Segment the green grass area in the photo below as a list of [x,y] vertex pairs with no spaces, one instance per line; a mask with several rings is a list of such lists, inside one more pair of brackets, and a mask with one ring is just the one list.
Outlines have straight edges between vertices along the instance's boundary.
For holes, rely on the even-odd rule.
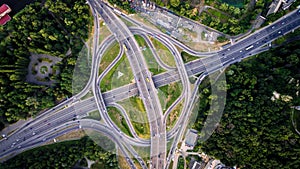
[[186,52],[182,51],[181,54],[182,60],[183,58],[184,63],[187,63],[194,60],[198,59],[200,58],[189,54]]
[[99,43],[100,43],[106,38],[110,35],[111,35],[111,33],[107,26],[106,25],[103,21],[100,21],[99,25],[100,23],[100,30],[99,39]]
[[125,19],[122,18],[122,17],[118,17],[122,20],[122,22],[126,23],[124,24],[128,26],[128,27],[135,26],[134,24],[130,22]]
[[41,74],[46,74],[48,72],[48,68],[45,66],[41,66],[40,69]]
[[88,135],[90,139],[92,139],[94,143],[95,143],[99,146],[106,149],[105,150],[105,151],[110,152],[114,152],[116,148],[116,146],[114,142],[108,137],[102,133],[91,129],[85,129],[86,134]]
[[91,89],[90,89],[85,96],[82,97],[81,100],[84,100],[89,98],[93,96],[93,93]]
[[148,48],[142,51],[142,52],[148,66],[149,71],[152,72],[153,75],[155,75],[165,72],[165,69],[164,69],[160,66],[159,65],[156,61],[150,49]]
[[160,66],[159,65],[155,59],[152,52],[151,51],[149,47],[146,43],[146,42],[142,37],[138,35],[134,35],[135,38],[140,48],[141,47],[142,49],[142,53],[144,57],[150,72],[152,72],[153,75],[159,74],[163,72],[165,72],[165,70]]
[[178,158],[177,169],[184,169],[184,160],[182,156],[181,156]]
[[148,121],[147,113],[143,104],[142,100],[138,97],[132,97],[130,98],[117,103],[123,106],[123,107],[126,111],[135,130],[139,137],[144,138],[150,138],[150,127]]
[[91,112],[90,112],[88,116],[86,117],[85,118],[97,120],[101,120],[100,114],[98,110],[96,110]]
[[122,132],[129,136],[133,137],[128,126],[124,117],[118,109],[114,107],[108,107],[108,114],[114,123],[119,127]]
[[164,63],[172,67],[175,67],[176,65],[174,57],[167,47],[162,44],[162,43],[155,39],[151,37],[150,38],[151,42],[152,40],[153,45],[155,48],[158,55]]
[[144,162],[148,163],[146,162],[150,160],[150,156],[151,148],[149,147],[138,147],[134,146],[133,148],[135,149],[137,153],[144,161]]
[[146,47],[144,46],[148,47],[147,43],[146,42],[143,38],[144,37],[142,37],[138,35],[134,35],[135,39],[140,47]]
[[[108,91],[112,89],[120,87],[128,84],[131,83],[134,78],[129,62],[125,54],[125,52],[122,57],[116,64],[106,75],[102,80],[100,84],[100,87],[102,92]],[[122,77],[121,75],[122,73]]]
[[115,42],[117,43],[113,43],[104,54],[102,57],[99,68],[99,76],[109,65],[117,56],[120,51],[120,47],[119,43]]
[[169,106],[171,106],[174,101],[179,97],[182,91],[182,85],[177,82],[173,82],[173,83],[160,87],[159,86],[158,95],[159,99],[162,106],[163,111],[167,110]]
[[173,127],[176,123],[179,117],[183,107],[184,100],[182,100],[170,113],[167,118],[167,131],[173,128]]
[[105,165],[103,163],[99,162],[95,162],[95,163],[91,165],[91,169],[100,169],[105,168]]
[[209,8],[208,7],[207,11],[214,16],[219,19],[221,20],[219,21],[225,22],[229,19],[227,15],[225,15],[221,12],[217,10]]

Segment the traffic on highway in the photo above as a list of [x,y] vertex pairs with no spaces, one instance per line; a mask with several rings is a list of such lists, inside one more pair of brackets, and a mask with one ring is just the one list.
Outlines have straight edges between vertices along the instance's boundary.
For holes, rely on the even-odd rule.
[[[275,22],[254,32],[233,44],[214,52],[203,52],[195,51],[171,37],[135,20],[102,1],[88,0],[94,17],[94,24],[97,25],[94,34],[92,61],[89,81],[81,92],[39,115],[26,123],[18,129],[11,133],[6,133],[0,143],[0,159],[6,160],[22,152],[42,145],[60,136],[75,130],[83,129],[96,131],[110,138],[117,146],[125,157],[128,164],[131,168],[138,168],[137,164],[143,168],[160,169],[168,169],[176,153],[178,145],[183,139],[198,91],[198,87],[204,78],[233,64],[247,58],[268,50],[267,44],[300,27],[300,13],[296,10],[286,15]],[[135,130],[128,113],[123,106],[117,102],[136,96],[141,99],[147,114],[150,131],[150,139],[141,138]],[[135,80],[132,83],[103,92],[100,87],[104,78],[117,64],[125,53],[128,60]],[[181,94],[165,113],[158,96],[158,88],[174,82],[181,82],[182,86]],[[134,35],[140,35],[151,49],[155,59],[166,71],[155,75],[151,73]],[[162,43],[173,55],[176,66],[172,68],[160,60],[148,36]],[[112,44],[118,42],[121,49],[116,57],[100,75],[99,67],[104,54]],[[133,137],[126,135],[111,118],[108,113],[108,107],[114,107],[119,110],[126,122]],[[182,109],[177,121],[171,129],[167,130],[167,118],[169,114],[182,100],[184,100]],[[103,19],[112,34],[99,43],[99,18]],[[180,54],[178,48],[199,58],[184,64]],[[137,151],[135,147],[150,147],[148,162]],[[102,121],[86,118],[90,112],[98,111]],[[189,77],[198,76],[192,87]],[[84,97],[92,88],[93,96],[84,99]],[[137,26],[127,27],[124,20]]]

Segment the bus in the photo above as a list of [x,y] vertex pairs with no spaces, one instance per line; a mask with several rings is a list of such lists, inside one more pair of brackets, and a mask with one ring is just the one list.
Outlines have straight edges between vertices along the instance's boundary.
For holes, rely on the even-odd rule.
[[251,46],[249,46],[245,49],[246,51],[254,47],[253,46],[252,44]]

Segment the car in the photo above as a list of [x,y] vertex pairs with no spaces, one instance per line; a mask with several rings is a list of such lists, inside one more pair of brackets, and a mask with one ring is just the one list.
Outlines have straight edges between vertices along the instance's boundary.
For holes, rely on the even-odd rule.
[[278,31],[278,34],[281,34],[281,31]]
[[286,24],[284,23],[286,22],[282,22],[282,25]]

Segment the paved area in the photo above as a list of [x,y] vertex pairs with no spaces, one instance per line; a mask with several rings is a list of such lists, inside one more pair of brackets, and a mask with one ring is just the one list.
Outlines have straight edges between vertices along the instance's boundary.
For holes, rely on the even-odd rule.
[[59,70],[55,70],[55,73],[54,70],[52,68],[56,63],[62,60],[62,58],[60,58],[43,54],[32,54],[30,57],[30,63],[28,67],[28,75],[26,76],[26,80],[29,82],[34,83],[40,85],[51,85],[56,81],[54,81],[49,78],[50,76],[50,74],[59,74]]
[[199,49],[199,51],[203,51],[204,49],[208,50],[215,50],[219,49],[218,47],[214,49],[212,46],[214,46],[218,36],[222,36],[224,34],[220,32],[199,23],[193,21],[187,18],[178,16],[171,12],[165,9],[160,7],[156,7],[154,4],[150,3],[150,5],[145,5],[145,3],[135,3],[135,8],[140,16],[144,18],[151,23],[155,25],[161,30],[167,34],[180,41],[192,47],[196,45],[195,49],[198,48],[197,43],[204,45],[203,49]]

